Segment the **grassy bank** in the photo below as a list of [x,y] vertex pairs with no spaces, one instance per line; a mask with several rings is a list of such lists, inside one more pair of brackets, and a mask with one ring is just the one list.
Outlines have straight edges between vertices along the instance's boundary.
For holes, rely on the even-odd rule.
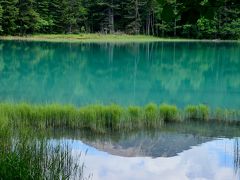
[[153,104],[149,104],[143,107],[135,106],[123,107],[115,104],[106,106],[102,105],[91,105],[79,108],[69,105],[57,105],[59,104],[46,105],[13,104],[3,103],[0,106],[0,117],[2,124],[7,121],[15,125],[33,126],[39,128],[47,128],[51,127],[56,128],[63,127],[75,129],[84,128],[90,129],[95,132],[105,132],[106,130],[119,131],[148,128],[156,128],[161,127],[162,124],[169,122],[196,121],[212,121],[232,123],[238,123],[240,119],[240,111],[238,110],[217,109],[213,110],[204,105],[192,105],[182,109],[176,107],[176,106],[164,104],[160,105]]
[[41,34],[22,36],[0,36],[0,39],[5,40],[23,40],[36,41],[57,42],[112,42],[116,43],[116,42],[120,43],[135,42],[172,42],[170,41],[179,42],[189,42],[193,41],[214,42],[240,42],[240,41],[228,40],[209,40],[189,39],[169,38],[161,38],[152,36],[142,35],[133,35],[119,34],[113,35],[115,34],[109,35],[99,34],[95,33],[97,34]]

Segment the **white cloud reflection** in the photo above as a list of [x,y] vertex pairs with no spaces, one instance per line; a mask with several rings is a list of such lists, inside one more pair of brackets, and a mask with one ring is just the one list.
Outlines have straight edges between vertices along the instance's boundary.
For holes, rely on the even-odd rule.
[[217,139],[192,148],[181,153],[177,156],[165,158],[165,157],[154,158],[148,157],[122,157],[113,155],[100,151],[77,140],[63,140],[72,146],[74,155],[82,151],[88,149],[88,153],[84,159],[86,168],[84,170],[85,174],[92,174],[94,180],[162,180],[202,180],[231,180],[236,179],[234,172],[234,160],[233,154],[234,140],[224,139]]

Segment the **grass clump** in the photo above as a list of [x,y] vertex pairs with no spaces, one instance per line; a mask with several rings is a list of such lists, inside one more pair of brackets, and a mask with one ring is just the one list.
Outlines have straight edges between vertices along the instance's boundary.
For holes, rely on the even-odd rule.
[[233,123],[231,122],[239,123],[240,115],[240,111],[238,110],[231,109],[233,110],[225,109],[217,108],[214,114],[215,115],[215,119],[219,122],[225,122],[230,123],[228,122]]
[[161,118],[159,116],[158,106],[155,104],[151,103],[147,105],[146,105],[144,109],[145,121],[145,125],[148,127],[157,127],[160,123],[161,125],[160,121],[161,123]]
[[172,105],[163,104],[161,105],[160,106],[160,116],[163,118],[164,122],[175,122],[180,120],[179,113],[179,111],[177,107]]
[[113,104],[113,105],[108,106],[96,105],[92,105],[85,107],[83,107],[76,111],[77,115],[77,121],[81,121],[83,122],[79,124],[81,128],[82,127],[85,127],[95,131],[103,131],[106,129],[116,130],[120,129],[121,125],[121,119],[123,112],[123,111],[122,107]]
[[187,106],[185,109],[185,111],[187,119],[192,120],[201,120],[208,121],[209,119],[210,111],[209,107],[205,106],[207,105],[199,104],[201,105],[195,105],[197,106],[191,105]]
[[142,122],[143,120],[143,113],[141,108],[137,106],[129,106],[127,111],[128,117],[129,115],[128,119],[130,123],[129,123],[132,129],[133,128],[139,128],[143,126]]
[[105,125],[106,127],[111,129],[114,130],[119,130],[121,127],[121,118],[123,114],[123,110],[122,107],[121,107],[117,105],[113,104],[114,105],[107,106],[105,110]]

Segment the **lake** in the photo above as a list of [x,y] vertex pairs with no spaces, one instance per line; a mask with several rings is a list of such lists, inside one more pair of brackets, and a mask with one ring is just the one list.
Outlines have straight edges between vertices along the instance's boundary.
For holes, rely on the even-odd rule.
[[157,179],[171,180],[182,179],[227,180],[238,180],[240,176],[240,132],[238,126],[229,126],[216,124],[194,123],[187,123],[183,124],[168,124],[157,131],[136,131],[138,132],[98,135],[94,135],[88,132],[64,131],[55,131],[49,141],[51,143],[57,143],[66,144],[72,149],[73,157],[80,153],[87,152],[86,155],[81,157],[81,160],[84,160],[84,173],[86,177],[90,175],[92,179],[121,180]]
[[50,103],[73,104],[79,106],[95,103],[107,104],[116,103],[124,106],[131,105],[144,105],[150,102],[153,102],[158,104],[165,103],[173,104],[179,107],[183,107],[190,104],[205,104],[213,108],[233,108],[238,109],[240,105],[240,43],[180,42],[134,43],[120,43],[116,44],[110,43],[58,43],[36,42],[14,41],[0,41],[0,101],[39,103]]
[[[61,43],[18,41],[2,41],[0,43],[0,102],[25,102],[35,104],[57,103],[81,106],[97,103],[106,105],[114,103],[124,106],[135,105],[143,106],[151,102],[158,104],[166,103],[176,105],[181,108],[191,104],[204,104],[212,108],[240,109],[240,43],[206,42],[165,42],[143,43]],[[212,122],[204,123],[192,121],[194,122],[167,123],[158,129],[127,132],[114,132],[102,134],[95,134],[89,131],[74,129],[55,129],[45,135],[48,139],[48,143],[54,146],[56,143],[67,144],[72,150],[72,156],[78,156],[81,152],[86,152],[84,158],[84,175],[89,175],[94,179],[122,179],[164,179],[168,180],[182,179],[200,179],[219,180],[240,179],[240,135],[239,126]]]

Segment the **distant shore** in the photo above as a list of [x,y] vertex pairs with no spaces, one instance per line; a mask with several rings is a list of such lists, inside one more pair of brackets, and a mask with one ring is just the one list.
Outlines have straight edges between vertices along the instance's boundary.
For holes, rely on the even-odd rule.
[[16,36],[0,36],[0,40],[7,40],[32,41],[53,42],[87,42],[85,43],[97,42],[101,43],[105,42],[120,43],[137,42],[141,43],[142,42],[195,42],[240,42],[240,40],[230,40],[208,39],[194,39],[172,38],[162,38],[151,36],[141,35],[137,35],[115,34],[111,35],[99,34],[35,34],[37,35]]

